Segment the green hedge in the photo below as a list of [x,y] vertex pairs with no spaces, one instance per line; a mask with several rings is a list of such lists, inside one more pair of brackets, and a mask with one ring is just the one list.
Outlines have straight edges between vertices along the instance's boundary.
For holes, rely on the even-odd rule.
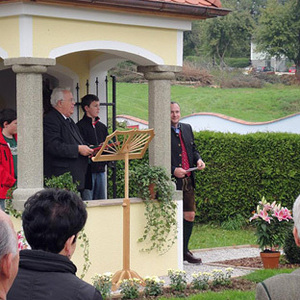
[[244,68],[250,65],[250,63],[249,58],[231,58],[227,57],[229,58],[225,58],[225,62],[229,67],[240,68]]
[[[292,209],[293,202],[300,193],[300,135],[281,133],[259,133],[243,135],[218,133],[205,131],[198,133],[194,133],[197,147],[203,159],[206,163],[206,170],[195,172],[196,180],[197,221],[201,222],[216,221],[222,222],[239,214],[246,218],[250,218],[252,211],[256,209],[259,200],[264,196],[271,202],[275,200]],[[123,174],[125,165],[121,162],[117,162],[117,179],[118,197],[123,198],[124,194]],[[141,160],[130,161],[130,166],[147,161],[147,156]],[[130,197],[135,197],[137,193],[136,187],[130,186]],[[113,197],[110,184],[109,197]]]
[[206,131],[206,132],[195,133],[196,144],[201,155],[206,164],[206,169],[202,172],[196,172],[196,195],[198,211],[197,216],[199,222],[205,222],[213,220],[217,220],[221,222],[238,214],[240,214],[246,218],[250,217],[252,212],[256,207],[259,200],[264,196],[271,202],[275,200],[292,209],[293,202],[300,193],[300,135],[295,134],[277,133],[259,133],[243,135],[233,134],[215,133]]

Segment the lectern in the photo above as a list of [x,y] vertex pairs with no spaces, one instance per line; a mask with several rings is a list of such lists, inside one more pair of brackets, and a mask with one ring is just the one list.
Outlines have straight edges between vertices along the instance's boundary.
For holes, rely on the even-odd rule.
[[123,201],[123,269],[116,272],[112,279],[113,289],[117,289],[123,279],[137,278],[141,280],[143,279],[134,271],[130,269],[130,211],[129,188],[129,159],[141,159],[144,155],[150,142],[154,136],[154,129],[149,129],[147,130],[142,130],[116,131],[107,137],[99,151],[92,160],[96,162],[101,161],[110,161],[125,160],[125,197]]

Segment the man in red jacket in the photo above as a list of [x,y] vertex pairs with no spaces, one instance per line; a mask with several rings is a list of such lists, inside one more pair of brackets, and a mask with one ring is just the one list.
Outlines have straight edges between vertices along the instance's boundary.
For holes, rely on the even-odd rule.
[[16,111],[12,109],[5,109],[0,112],[0,208],[5,211],[5,201],[8,190],[16,184],[17,174],[17,118]]

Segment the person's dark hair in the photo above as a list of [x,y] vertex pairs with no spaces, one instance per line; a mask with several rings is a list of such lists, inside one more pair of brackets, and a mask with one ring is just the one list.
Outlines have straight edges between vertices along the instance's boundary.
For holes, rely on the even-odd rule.
[[74,193],[66,190],[56,189],[43,189],[32,196],[25,202],[22,218],[24,232],[27,240],[32,249],[37,250],[42,250],[54,253],[58,253],[63,249],[66,242],[72,235],[77,235],[80,230],[84,227],[87,217],[87,212],[84,202]]
[[179,103],[174,101],[171,101],[171,104],[176,104],[180,107]]
[[17,119],[17,115],[15,110],[11,109],[2,109],[4,110],[0,111],[0,127],[4,128],[4,122],[8,122],[9,125],[12,121],[13,121]]
[[90,106],[90,104],[94,101],[99,101],[99,99],[96,95],[92,94],[89,94],[85,95],[85,96],[81,98],[81,106],[83,111],[85,112],[85,106]]

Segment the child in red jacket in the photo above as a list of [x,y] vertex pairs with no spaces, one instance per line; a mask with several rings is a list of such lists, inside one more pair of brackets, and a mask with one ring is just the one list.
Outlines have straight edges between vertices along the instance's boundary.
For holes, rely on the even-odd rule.
[[8,190],[16,184],[17,174],[17,118],[16,111],[12,109],[5,109],[0,112],[0,208],[5,211],[5,201]]

